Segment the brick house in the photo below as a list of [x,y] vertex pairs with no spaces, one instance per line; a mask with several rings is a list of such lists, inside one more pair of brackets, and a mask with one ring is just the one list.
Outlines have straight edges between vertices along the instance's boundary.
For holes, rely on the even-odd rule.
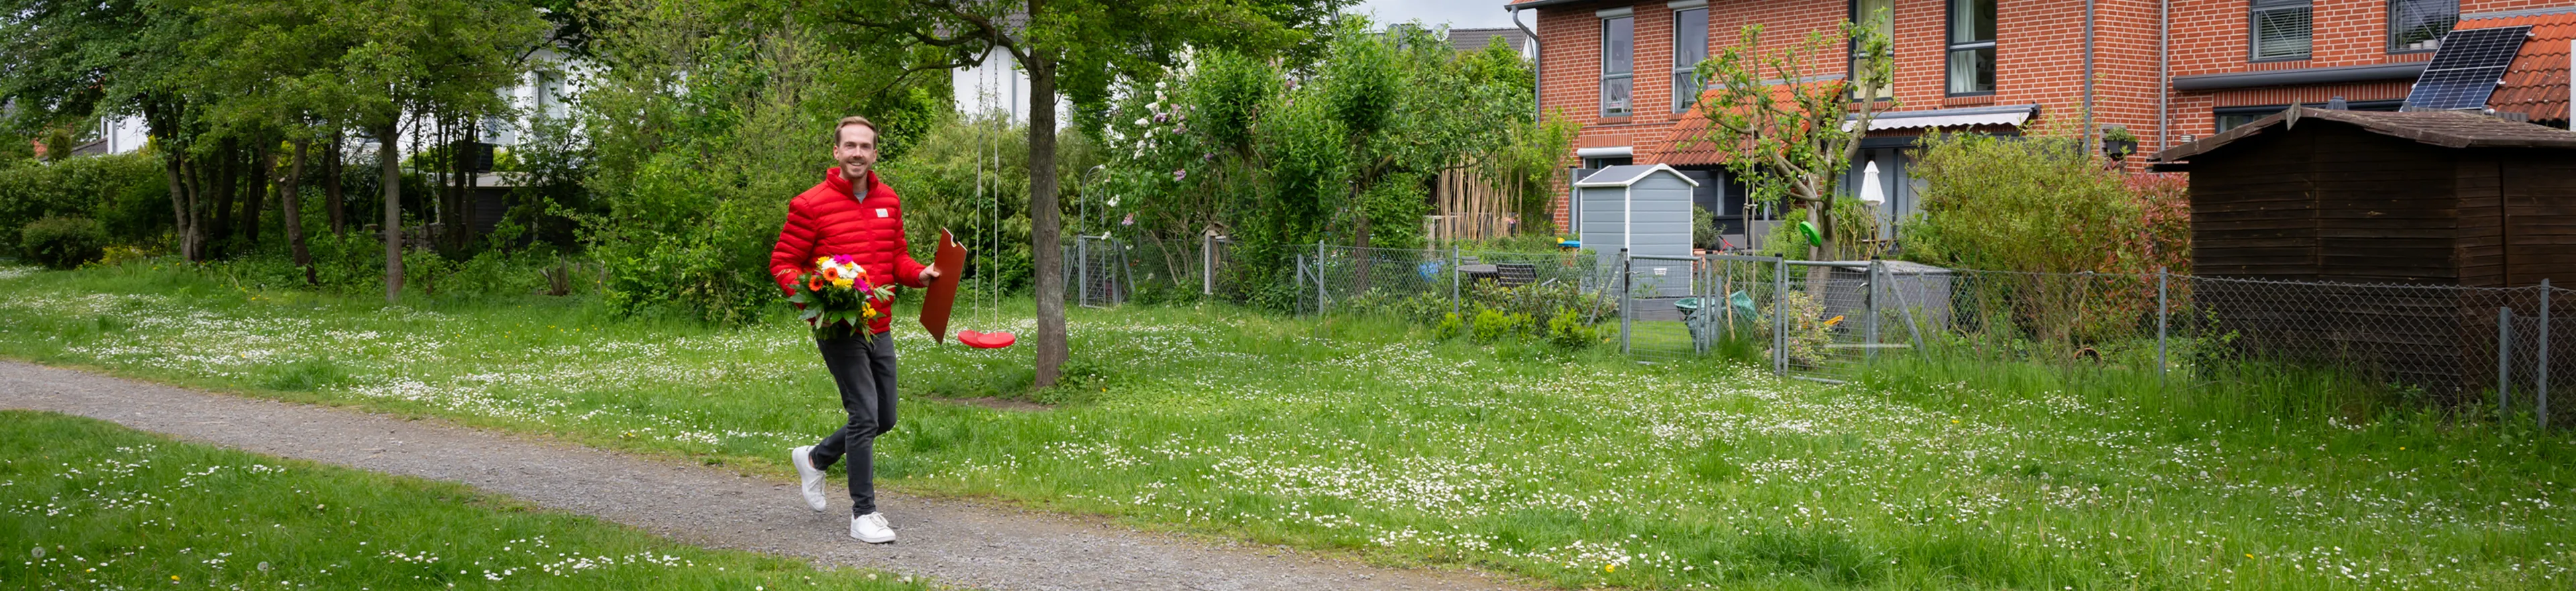
[[[1866,163],[1877,162],[1888,201],[1880,210],[1883,221],[1912,213],[1914,185],[1906,180],[1911,142],[1930,130],[2014,133],[2019,125],[2055,115],[2076,116],[2089,104],[2096,125],[2122,127],[2138,138],[2138,151],[2150,153],[2300,104],[2321,106],[2338,97],[2354,110],[2396,110],[2445,31],[2530,24],[2534,30],[2489,106],[2546,124],[2567,125],[2569,40],[2576,37],[2576,0],[1807,0],[1519,0],[1505,6],[1539,38],[1539,108],[1560,113],[1583,126],[1573,157],[1585,169],[1616,164],[1667,163],[1704,181],[1697,202],[1719,215],[1726,234],[1744,234],[1744,191],[1724,172],[1718,152],[1679,144],[1699,132],[1700,115],[1690,111],[1690,64],[1735,41],[1742,26],[1761,22],[1766,51],[1793,46],[1811,32],[1884,10],[1894,47],[1894,108],[1879,115],[1843,185],[1853,191]],[[1559,204],[1556,222],[1566,228],[1569,208]],[[1848,55],[1819,56],[1827,63],[1848,63]]]

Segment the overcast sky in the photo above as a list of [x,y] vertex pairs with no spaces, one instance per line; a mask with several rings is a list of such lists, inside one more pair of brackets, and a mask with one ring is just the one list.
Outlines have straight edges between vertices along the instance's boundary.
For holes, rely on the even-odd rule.
[[[1382,23],[1420,20],[1427,24],[1435,25],[1445,22],[1453,28],[1492,28],[1513,26],[1510,14],[1502,9],[1507,0],[1368,0],[1352,9],[1355,13],[1375,13],[1374,21]],[[1534,25],[1536,13],[1522,14],[1522,23]]]

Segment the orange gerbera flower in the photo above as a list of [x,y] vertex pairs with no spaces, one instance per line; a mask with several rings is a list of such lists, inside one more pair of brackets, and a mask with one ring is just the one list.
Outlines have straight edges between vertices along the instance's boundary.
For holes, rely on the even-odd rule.
[[812,291],[820,291],[826,288],[827,283],[820,273],[809,276],[807,287]]

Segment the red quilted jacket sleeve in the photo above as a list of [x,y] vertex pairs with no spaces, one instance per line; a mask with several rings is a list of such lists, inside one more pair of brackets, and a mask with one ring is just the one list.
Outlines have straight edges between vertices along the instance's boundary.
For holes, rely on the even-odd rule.
[[797,276],[805,272],[804,264],[814,257],[812,253],[818,237],[814,221],[804,206],[803,198],[791,201],[787,218],[771,254],[769,271],[784,293],[788,295],[794,295],[793,285]]
[[902,285],[918,289],[925,289],[929,287],[928,282],[921,280],[920,275],[927,267],[909,255],[909,248],[908,239],[897,238],[898,247],[895,258],[897,272],[895,278]]

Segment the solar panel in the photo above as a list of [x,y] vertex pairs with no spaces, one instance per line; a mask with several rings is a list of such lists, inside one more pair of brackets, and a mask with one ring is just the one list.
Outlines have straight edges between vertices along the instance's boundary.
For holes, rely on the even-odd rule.
[[2404,104],[2404,110],[2483,109],[2505,70],[2518,54],[2521,46],[2529,35],[2530,26],[2454,30],[2443,38],[2436,53],[2413,87]]

